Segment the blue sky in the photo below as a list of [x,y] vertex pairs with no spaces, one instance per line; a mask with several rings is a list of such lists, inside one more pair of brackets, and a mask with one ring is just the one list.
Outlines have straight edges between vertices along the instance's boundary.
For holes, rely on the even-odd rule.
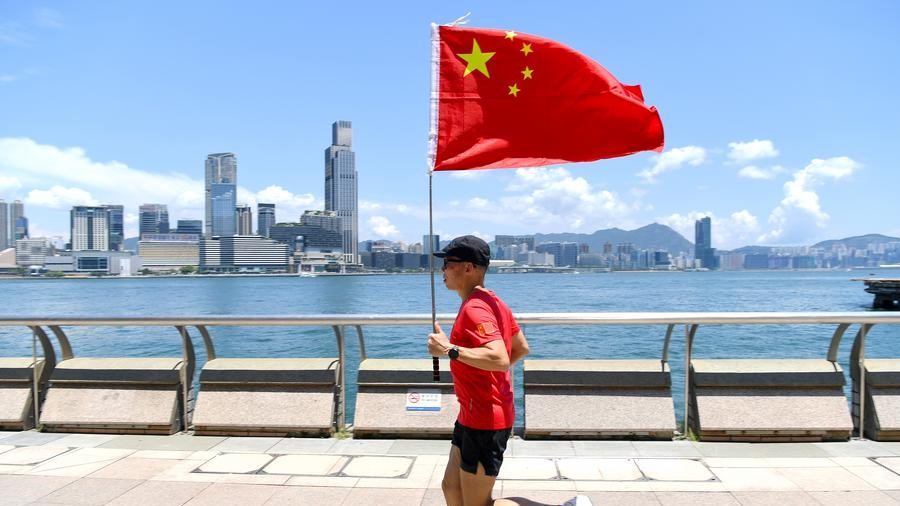
[[359,181],[361,239],[378,238],[418,242],[427,230],[427,145],[430,41],[430,22],[448,22],[471,11],[470,26],[508,29],[558,40],[596,59],[624,83],[641,84],[647,102],[658,107],[666,130],[666,151],[598,162],[534,169],[435,174],[435,231],[443,236],[593,231],[610,227],[632,229],[654,222],[667,223],[693,241],[693,220],[706,214],[714,217],[713,245],[725,250],[749,244],[794,245],[866,233],[900,234],[895,202],[900,182],[896,152],[900,137],[900,36],[900,4],[890,1],[626,2],[315,2],[43,2],[0,0],[0,198],[23,200],[33,235],[68,236],[68,209],[77,204],[125,204],[127,236],[136,234],[138,204],[168,203],[171,219],[203,217],[203,164],[207,153],[229,151],[237,153],[240,202],[276,202],[278,221],[295,221],[304,209],[323,208],[324,153],[333,120],[352,120]]

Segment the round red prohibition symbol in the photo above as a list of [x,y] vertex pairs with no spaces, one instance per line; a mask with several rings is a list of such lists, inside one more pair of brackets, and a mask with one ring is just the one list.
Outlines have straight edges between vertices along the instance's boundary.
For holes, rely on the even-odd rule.
[[408,395],[408,399],[410,403],[415,403],[419,402],[420,398],[420,397],[418,393],[409,393]]

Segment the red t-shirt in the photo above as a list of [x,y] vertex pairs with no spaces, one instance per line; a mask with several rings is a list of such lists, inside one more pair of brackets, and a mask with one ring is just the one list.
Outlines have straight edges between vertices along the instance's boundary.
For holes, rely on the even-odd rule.
[[[496,430],[513,427],[515,416],[511,378],[510,371],[488,371],[468,365],[458,360],[453,360],[450,364],[456,395],[460,404],[459,423],[471,429]],[[478,348],[491,341],[503,340],[507,353],[511,355],[512,339],[520,330],[509,307],[491,290],[476,289],[461,306],[450,336],[451,343],[464,348]]]

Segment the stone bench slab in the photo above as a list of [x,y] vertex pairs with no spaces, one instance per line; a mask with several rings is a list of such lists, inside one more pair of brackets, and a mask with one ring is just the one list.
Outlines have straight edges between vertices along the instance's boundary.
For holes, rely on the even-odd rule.
[[271,387],[250,389],[232,388],[200,389],[193,417],[193,425],[197,434],[280,434],[297,433],[323,435],[331,431],[334,406],[334,391],[332,387],[295,385],[288,387]]
[[444,360],[440,368],[439,382],[433,382],[433,364],[431,359],[365,359],[360,363],[357,380],[359,385],[394,385],[398,384],[409,385],[428,385],[453,384],[449,369],[449,365]]
[[51,384],[80,383],[156,384],[172,385],[181,383],[181,370],[184,365],[183,359],[174,357],[146,358],[123,357],[119,358],[74,358],[59,362],[50,378]]
[[845,396],[840,388],[816,391],[805,389],[785,389],[771,390],[767,389],[715,388],[703,388],[696,391],[696,404],[701,431],[774,431],[839,431],[849,436],[852,427],[852,423]]
[[768,387],[772,388],[785,387],[842,387],[845,381],[842,369],[838,364],[822,359],[692,359],[691,364],[691,383],[697,387]]
[[285,384],[289,383],[334,385],[336,381],[337,358],[218,358],[205,363],[201,371],[200,378],[200,384],[224,383],[247,384],[251,383],[268,384]]
[[865,359],[866,377],[866,381],[867,385],[879,387],[900,387],[900,359]]
[[664,364],[659,360],[525,360],[524,365],[524,381],[526,385],[542,385],[631,388],[669,388],[671,384],[671,376],[668,364]]
[[567,436],[600,438],[611,437],[638,437],[656,439],[671,439],[676,427],[673,399],[669,391],[664,389],[618,389],[595,392],[588,392],[580,388],[563,389],[559,388],[528,387],[525,394],[525,438]]
[[[448,364],[444,360],[441,369],[439,382],[433,382],[433,365],[431,359],[366,359],[360,363],[358,375],[358,389],[354,419],[354,437],[432,438],[437,437],[449,438],[459,411],[459,404],[454,392]],[[440,393],[440,405],[438,410],[417,410],[415,404],[408,401],[411,392]]]
[[105,388],[92,385],[87,387],[50,387],[41,414],[41,422],[48,431],[64,431],[70,429],[97,429],[112,433],[117,433],[131,429],[158,432],[170,434],[178,431],[177,422],[178,404],[179,397],[177,389],[158,387],[113,387]]
[[[0,357],[0,384],[7,383],[12,383],[33,382],[34,376],[32,365],[33,362],[31,357]],[[43,358],[38,358],[37,362],[38,366],[38,376],[42,373],[45,362]]]

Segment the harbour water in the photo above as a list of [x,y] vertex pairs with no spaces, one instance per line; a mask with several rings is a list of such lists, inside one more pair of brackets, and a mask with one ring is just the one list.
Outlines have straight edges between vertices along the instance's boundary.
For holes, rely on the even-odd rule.
[[[267,277],[176,277],[100,279],[5,279],[0,282],[3,296],[2,315],[79,316],[176,316],[191,315],[430,314],[430,292],[428,275],[379,275],[371,276]],[[500,294],[517,313],[559,312],[860,311],[871,310],[872,298],[854,278],[866,277],[871,271],[628,272],[564,274],[490,274],[486,285]],[[701,326],[696,336],[694,356],[713,358],[824,358],[834,329],[832,325]],[[660,358],[665,326],[601,326],[559,327],[534,325],[524,329],[532,347],[532,358]],[[331,328],[258,328],[234,327],[211,329],[219,357],[301,357],[336,356],[336,344]],[[67,327],[75,356],[180,356],[180,339],[174,328]],[[367,356],[383,358],[426,357],[425,340],[429,329],[408,327],[367,327],[365,331]],[[900,349],[900,326],[875,327],[868,336],[867,356],[895,357]],[[683,411],[683,328],[674,333],[670,353],[674,399],[679,420]],[[31,336],[27,329],[0,328],[0,356],[30,356]],[[355,339],[348,339],[348,421],[352,420],[355,378],[359,355]],[[445,289],[437,275],[437,313],[455,313],[460,300]],[[841,347],[840,361],[850,380],[847,364],[852,337],[849,331]],[[900,269],[881,269],[871,272],[879,277],[898,277]],[[199,366],[205,361],[201,339],[196,339]],[[516,382],[521,383],[521,366],[515,369]]]

